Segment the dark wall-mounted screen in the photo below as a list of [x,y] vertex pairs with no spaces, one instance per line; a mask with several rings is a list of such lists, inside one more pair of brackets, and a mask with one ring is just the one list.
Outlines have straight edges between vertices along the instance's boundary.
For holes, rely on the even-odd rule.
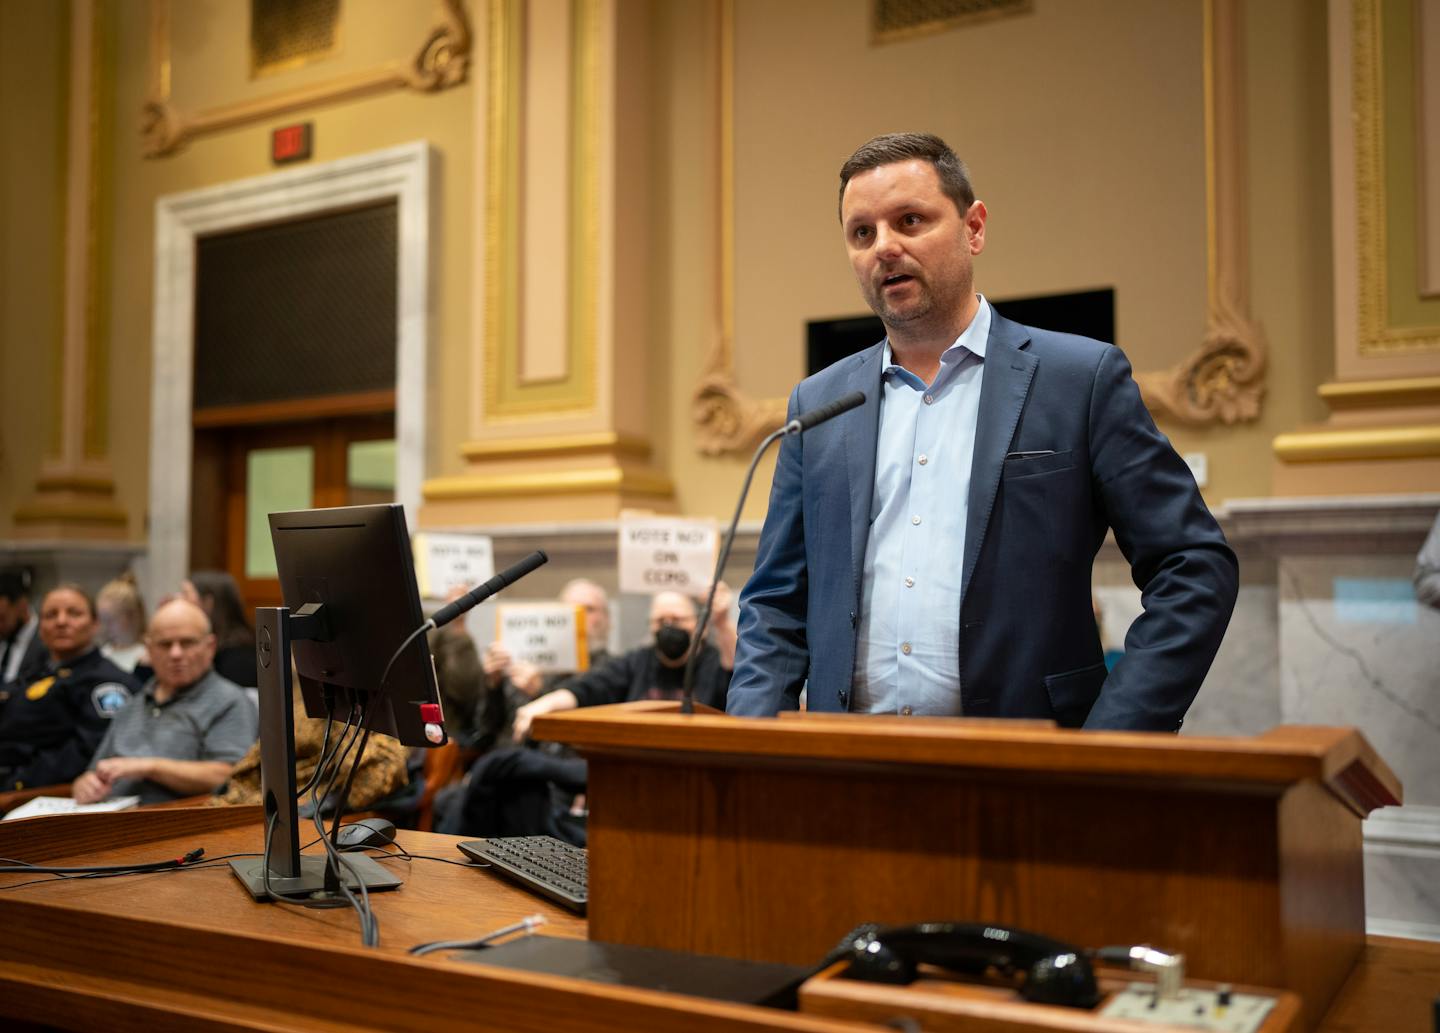
[[[989,299],[998,313],[1017,322],[1054,331],[1078,334],[1115,344],[1114,290],[1109,288],[1063,294],[999,299]],[[875,344],[886,335],[879,317],[868,315],[807,322],[807,375],[812,374],[847,356]]]

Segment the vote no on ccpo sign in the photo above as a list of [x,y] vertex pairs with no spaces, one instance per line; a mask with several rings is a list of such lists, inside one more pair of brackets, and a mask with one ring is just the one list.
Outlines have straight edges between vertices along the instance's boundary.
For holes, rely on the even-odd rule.
[[716,523],[709,519],[622,517],[619,530],[619,579],[621,592],[649,594],[665,590],[673,590],[696,596],[708,590],[714,569],[718,538]]

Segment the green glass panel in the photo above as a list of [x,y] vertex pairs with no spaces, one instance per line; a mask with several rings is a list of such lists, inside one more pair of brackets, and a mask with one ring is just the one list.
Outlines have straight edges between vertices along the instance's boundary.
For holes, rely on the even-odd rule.
[[350,442],[348,446],[347,487],[393,492],[395,487],[396,445],[394,440]]
[[247,457],[246,538],[245,572],[248,578],[274,578],[277,573],[268,519],[269,513],[312,508],[315,452],[309,446],[251,450]]

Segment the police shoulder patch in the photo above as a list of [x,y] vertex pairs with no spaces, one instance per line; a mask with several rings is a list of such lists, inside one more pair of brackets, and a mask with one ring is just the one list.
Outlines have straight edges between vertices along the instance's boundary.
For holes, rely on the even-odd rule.
[[119,683],[107,682],[96,686],[91,693],[92,703],[98,715],[107,718],[113,717],[130,699],[131,693],[125,686]]

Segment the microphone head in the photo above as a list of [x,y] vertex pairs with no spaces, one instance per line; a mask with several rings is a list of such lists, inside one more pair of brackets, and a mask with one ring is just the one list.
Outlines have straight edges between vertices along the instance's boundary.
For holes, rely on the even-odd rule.
[[853,391],[819,407],[799,415],[792,421],[792,425],[798,425],[797,430],[801,432],[808,430],[838,415],[864,404],[867,395],[860,391]]

